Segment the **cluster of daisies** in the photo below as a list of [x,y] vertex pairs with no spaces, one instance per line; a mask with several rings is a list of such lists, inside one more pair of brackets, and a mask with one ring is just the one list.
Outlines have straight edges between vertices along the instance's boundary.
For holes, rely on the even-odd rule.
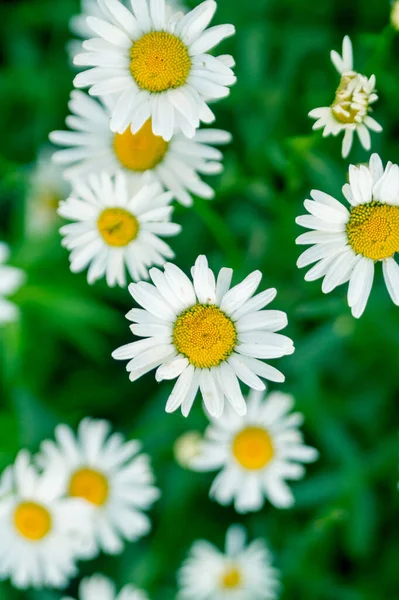
[[[188,470],[217,473],[210,487],[210,498],[222,505],[233,504],[238,514],[261,510],[267,500],[277,508],[293,507],[294,497],[289,482],[304,477],[305,465],[317,460],[318,452],[303,442],[301,413],[293,412],[294,398],[281,392],[266,393],[266,381],[284,382],[284,374],[268,362],[294,353],[293,341],[281,332],[287,325],[287,314],[268,306],[278,294],[274,288],[258,291],[263,275],[257,270],[233,285],[233,270],[225,267],[215,274],[204,255],[199,255],[188,275],[173,263],[174,251],[164,239],[180,234],[181,226],[172,221],[174,200],[189,208],[195,196],[211,199],[215,192],[201,176],[221,173],[223,156],[217,146],[230,142],[230,133],[205,126],[216,120],[209,104],[226,96],[235,81],[233,57],[208,53],[235,31],[232,25],[209,26],[217,7],[215,0],[206,0],[188,13],[162,0],[85,0],[84,14],[73,20],[73,30],[83,39],[69,46],[75,66],[82,69],[73,80],[76,88],[88,88],[89,93],[74,89],[70,96],[67,130],[53,132],[49,139],[61,148],[52,157],[64,177],[63,189],[55,187],[46,200],[49,206],[57,202],[59,216],[71,222],[61,227],[62,243],[70,253],[70,268],[75,273],[86,271],[89,284],[104,278],[109,286],[127,286],[135,304],[127,315],[135,340],[113,351],[113,358],[126,361],[131,382],[154,370],[156,381],[174,380],[165,411],[188,415],[199,396],[210,422],[203,435],[190,431],[176,443],[176,457]],[[77,572],[77,563],[103,552],[118,555],[126,544],[148,533],[152,524],[145,513],[159,496],[147,455],[140,454],[141,444],[110,432],[108,422],[83,419],[76,435],[64,424],[57,427],[54,441],[44,440],[37,457],[21,450],[14,465],[4,471],[0,483],[0,578],[10,578],[16,587],[41,586],[64,587]],[[381,262],[387,289],[394,303],[399,305],[399,268],[394,257],[399,250],[399,167],[372,155],[368,165],[351,166],[343,191],[350,208],[323,191],[314,190],[304,204],[308,214],[298,217],[297,224],[311,230],[299,236],[296,243],[311,246],[298,259],[298,267],[313,265],[304,277],[310,281],[323,277],[322,290],[326,293],[349,281],[348,303],[355,317],[362,316],[372,287],[375,263]],[[228,529],[224,553],[205,541],[196,542],[179,573],[179,600],[258,600],[278,597],[279,578],[263,540],[246,543],[246,531],[239,525]],[[332,51],[331,58],[341,78],[332,105],[311,111],[315,129],[323,128],[323,136],[343,134],[342,156],[349,155],[355,131],[366,151],[372,146],[369,130],[382,131],[370,114],[377,99],[374,74],[370,78],[353,70],[352,42],[344,37],[342,56]],[[81,581],[78,600],[146,600],[146,593],[128,584],[118,595],[113,582],[99,574]],[[7,246],[0,245],[0,322],[16,319],[18,309],[4,297],[15,293],[25,277],[18,269],[3,265],[8,255]],[[251,390],[244,396],[242,385]]]

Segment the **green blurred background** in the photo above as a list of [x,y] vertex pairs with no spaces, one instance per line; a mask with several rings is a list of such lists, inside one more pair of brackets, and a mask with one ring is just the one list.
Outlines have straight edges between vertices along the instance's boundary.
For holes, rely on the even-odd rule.
[[[81,575],[101,571],[123,584],[131,581],[148,590],[153,600],[173,600],[176,592],[175,574],[193,540],[201,536],[221,545],[229,523],[244,522],[252,537],[265,537],[275,555],[275,565],[282,571],[283,600],[378,600],[399,598],[398,496],[398,466],[399,310],[390,302],[379,270],[367,310],[359,322],[351,318],[343,287],[324,297],[319,282],[306,283],[295,265],[300,250],[294,244],[300,229],[294,223],[311,188],[319,188],[340,198],[349,162],[340,158],[341,138],[322,139],[320,132],[312,133],[308,110],[331,103],[339,79],[328,58],[331,48],[340,49],[343,36],[349,33],[355,46],[355,68],[367,75],[376,74],[379,96],[374,115],[384,128],[383,134],[372,134],[373,149],[386,161],[398,162],[399,132],[398,40],[389,24],[390,3],[340,0],[251,0],[220,0],[216,21],[235,23],[238,35],[221,46],[221,52],[232,52],[236,56],[238,82],[227,99],[216,105],[217,126],[233,131],[234,143],[225,150],[225,174],[210,181],[217,189],[214,203],[197,200],[192,210],[176,207],[176,220],[183,225],[183,233],[172,241],[177,264],[187,270],[199,253],[206,253],[214,270],[224,265],[234,267],[237,281],[256,268],[264,272],[263,288],[274,286],[280,291],[273,307],[285,310],[290,318],[286,333],[296,342],[297,353],[274,363],[288,375],[284,386],[270,386],[293,394],[306,419],[304,430],[307,442],[320,450],[321,460],[309,467],[304,481],[292,484],[297,501],[295,509],[282,512],[268,505],[259,513],[243,517],[208,500],[208,490],[214,474],[193,474],[174,463],[173,445],[177,437],[190,428],[203,431],[206,421],[199,401],[186,421],[180,414],[166,415],[163,408],[172,383],[156,384],[152,373],[131,385],[122,364],[111,360],[111,350],[132,339],[124,315],[133,303],[126,290],[109,290],[103,282],[89,288],[84,275],[70,274],[67,253],[60,245],[57,222],[49,232],[27,236],[27,208],[35,159],[52,129],[62,129],[73,76],[66,53],[69,18],[80,10],[77,0],[14,0],[0,4],[0,237],[13,247],[12,263],[28,271],[28,283],[14,297],[21,308],[21,321],[0,331],[0,470],[13,460],[21,446],[36,451],[42,438],[52,435],[55,424],[63,421],[75,426],[83,416],[106,417],[128,437],[139,437],[152,458],[163,497],[152,512],[154,527],[152,535],[136,544],[129,544],[121,557],[105,557],[81,565]],[[0,582],[0,600],[57,600],[62,594],[53,591],[19,592]],[[349,161],[364,162],[369,157],[356,140]],[[73,582],[68,593],[76,595],[77,582]]]

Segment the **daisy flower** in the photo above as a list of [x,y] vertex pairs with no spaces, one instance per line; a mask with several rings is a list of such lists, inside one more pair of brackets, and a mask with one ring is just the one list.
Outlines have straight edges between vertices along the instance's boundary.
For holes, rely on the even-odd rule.
[[56,469],[65,474],[65,486],[64,493],[69,497],[85,499],[93,507],[94,527],[93,547],[110,554],[119,554],[123,549],[125,540],[134,541],[151,531],[151,521],[142,511],[149,509],[155,500],[159,498],[159,491],[154,485],[154,477],[150,467],[149,456],[139,453],[142,445],[137,441],[125,442],[122,435],[118,433],[109,434],[111,424],[104,420],[95,420],[86,417],[80,422],[77,437],[67,425],[59,425],[55,432],[56,441],[45,440],[41,446],[41,452],[37,459],[40,465]]
[[177,439],[174,445],[174,456],[177,463],[184,469],[189,469],[192,461],[199,453],[202,437],[201,433],[196,431],[187,431]]
[[343,40],[342,57],[335,51],[331,51],[331,60],[341,77],[332,106],[314,109],[308,114],[312,118],[317,119],[313,126],[313,130],[324,129],[323,137],[330,135],[335,136],[343,132],[342,154],[343,158],[347,158],[352,146],[355,130],[363,147],[368,151],[371,146],[371,140],[369,130],[379,132],[383,129],[369,114],[372,110],[371,106],[378,98],[375,88],[376,79],[373,74],[369,79],[353,70],[353,56],[351,40],[347,35]]
[[288,508],[294,505],[294,498],[285,480],[303,478],[305,470],[302,464],[316,460],[318,454],[316,450],[303,444],[303,439],[299,427],[303,421],[303,416],[299,413],[288,414],[292,409],[295,400],[289,395],[277,392],[270,393],[265,400],[262,392],[252,391],[247,402],[248,410],[246,417],[240,417],[230,409],[224,414],[223,423],[214,420],[205,433],[205,437],[197,455],[190,463],[191,468],[202,471],[219,471],[210,491],[210,496],[222,505],[227,505],[234,501],[235,509],[241,513],[260,510],[263,506],[266,498],[278,508]]
[[154,285],[142,282],[130,285],[129,290],[134,300],[144,308],[131,310],[126,317],[133,322],[131,329],[134,334],[145,339],[131,343],[116,350],[112,356],[117,359],[131,359],[127,366],[132,382],[155,368],[157,381],[178,378],[166,405],[166,412],[173,412],[181,406],[183,415],[187,416],[200,389],[206,408],[212,416],[219,417],[223,413],[225,397],[240,415],[246,414],[246,405],[238,380],[255,389],[262,390],[266,388],[261,378],[284,382],[284,376],[273,367],[258,360],[277,358],[295,352],[292,340],[287,337],[276,333],[287,325],[287,317],[284,312],[272,310],[261,310],[276,297],[276,289],[270,289],[253,296],[262,278],[260,271],[255,271],[239,284],[230,288],[233,271],[227,268],[221,269],[216,281],[205,256],[199,256],[192,270],[193,283],[178,267],[169,263],[165,264],[163,273],[158,269],[151,269],[150,276]]
[[37,587],[65,587],[71,577],[77,575],[76,560],[80,558],[87,558],[91,556],[87,542],[91,534],[92,520],[91,506],[79,499],[67,499],[62,497],[63,474],[48,468],[41,476],[31,463],[30,454],[23,449],[18,455],[14,465],[5,470],[0,481],[0,579],[10,578],[13,585],[18,588]]
[[231,68],[235,64],[231,56],[214,57],[207,52],[236,31],[232,25],[220,25],[207,29],[217,7],[215,0],[207,0],[186,15],[179,13],[169,16],[164,0],[131,0],[132,11],[116,0],[101,0],[102,18],[88,17],[87,23],[97,37],[83,42],[85,52],[75,57],[75,65],[91,67],[76,76],[74,83],[76,87],[90,87],[90,95],[99,96],[115,93],[117,101],[112,111],[111,130],[123,134],[130,125],[132,133],[137,133],[151,117],[154,134],[169,141],[176,130],[180,130],[188,137],[193,137],[201,121],[208,123],[216,118],[206,103],[229,95],[229,87],[237,81]]
[[23,284],[25,280],[25,275],[23,271],[17,268],[3,264],[8,260],[10,254],[9,247],[4,243],[0,241],[0,325],[5,323],[14,321],[18,319],[19,313],[18,308],[13,303],[6,299],[6,297],[15,293]]
[[381,262],[386,286],[393,302],[399,306],[399,267],[394,258],[399,249],[399,166],[388,162],[384,171],[381,159],[377,154],[372,154],[368,167],[363,165],[358,167],[351,165],[349,169],[349,182],[343,186],[342,191],[350,205],[349,210],[339,201],[323,192],[314,190],[310,193],[313,200],[306,200],[304,204],[310,215],[299,216],[296,221],[299,225],[312,230],[299,236],[296,240],[297,244],[313,245],[300,256],[297,263],[298,267],[304,267],[316,263],[304,277],[308,282],[323,277],[322,291],[327,294],[339,285],[349,281],[348,302],[354,317],[359,318],[365,309],[373,283],[375,263]]
[[[118,594],[116,591],[116,586],[112,580],[100,574],[97,574],[84,579],[80,582],[78,600],[148,600],[148,597],[146,593],[129,584],[122,588]],[[74,599],[65,597],[61,600],[72,600]]]
[[25,222],[27,234],[35,236],[43,236],[44,232],[51,231],[58,220],[57,212],[58,204],[63,198],[67,197],[71,190],[70,183],[64,180],[62,169],[56,164],[52,163],[52,150],[46,147],[40,151],[35,167],[30,178],[28,192],[26,200],[26,211]]
[[225,553],[220,552],[218,548],[204,540],[196,541],[193,545],[189,555],[180,570],[178,576],[180,590],[177,596],[178,600],[271,600],[277,598],[280,586],[278,571],[271,566],[272,557],[263,540],[258,539],[248,544],[246,530],[240,526],[232,526],[227,530]]
[[178,131],[168,142],[153,133],[151,120],[146,121],[139,131],[133,135],[129,127],[122,133],[113,133],[109,126],[112,101],[108,98],[101,103],[81,92],[76,90],[72,92],[69,105],[72,115],[68,116],[66,122],[73,131],[55,131],[50,134],[50,140],[54,143],[67,148],[54,152],[53,161],[65,167],[64,176],[68,179],[73,179],[104,171],[112,175],[121,169],[137,182],[144,172],[148,178],[159,183],[173,194],[180,203],[187,206],[192,204],[192,192],[200,197],[209,199],[214,197],[214,190],[200,179],[201,174],[217,174],[221,172],[223,155],[214,145],[225,144],[231,142],[231,134],[225,131],[214,129],[203,129],[196,131],[194,138],[190,140]]
[[59,232],[64,236],[63,244],[70,252],[71,272],[80,272],[89,267],[87,278],[90,285],[105,275],[108,285],[112,287],[116,285],[126,286],[125,266],[134,280],[148,277],[148,268],[153,265],[162,265],[167,258],[175,257],[173,251],[159,236],[173,236],[181,231],[180,225],[169,222],[173,209],[170,205],[173,195],[169,192],[163,193],[161,186],[157,183],[138,186],[128,179],[121,171],[113,179],[105,173],[89,176],[87,183],[75,181],[72,194],[67,200],[61,203],[58,211],[61,216],[76,222],[62,227]]

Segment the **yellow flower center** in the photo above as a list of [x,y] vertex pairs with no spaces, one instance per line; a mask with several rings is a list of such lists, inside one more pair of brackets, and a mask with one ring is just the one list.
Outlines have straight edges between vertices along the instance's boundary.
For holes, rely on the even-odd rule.
[[369,203],[356,206],[351,209],[350,218],[347,224],[346,229],[349,243],[356,254],[360,254],[375,261],[388,258],[399,251],[399,207],[375,201]]
[[99,231],[104,240],[109,246],[120,247],[126,246],[133,241],[137,237],[139,230],[139,223],[135,216],[126,210],[121,208],[107,208],[101,213],[97,223]]
[[191,68],[191,62],[186,45],[175,35],[165,32],[158,31],[147,33],[134,43],[130,51],[130,71],[138,86],[142,89],[155,93],[177,88],[185,84]]
[[239,571],[236,567],[232,567],[225,571],[225,572],[222,576],[221,587],[225,589],[233,589],[238,587],[241,583],[242,579],[241,575]]
[[136,134],[132,133],[129,126],[123,134],[115,134],[113,144],[115,153],[120,163],[127,169],[139,172],[143,172],[147,170],[152,169],[162,161],[168,149],[168,143],[161,137],[153,134],[151,120],[148,120]]
[[335,119],[339,122],[345,124],[351,124],[360,122],[367,114],[369,107],[369,93],[365,91],[363,87],[356,89],[356,99],[353,90],[352,81],[359,76],[355,73],[342,75],[335,97],[334,101],[331,107],[332,113]]
[[41,540],[50,532],[52,524],[52,518],[49,512],[45,507],[33,502],[23,502],[17,506],[14,512],[14,524],[19,533],[25,538],[31,541],[36,542]]
[[243,468],[250,470],[259,470],[265,467],[272,459],[274,455],[274,450],[271,438],[268,433],[264,429],[256,427],[247,427],[237,434],[233,442],[233,453],[236,459]]
[[101,473],[95,470],[88,468],[82,468],[74,473],[71,478],[69,486],[69,496],[83,498],[89,502],[97,506],[103,506],[107,500],[109,493],[109,486],[107,478]]
[[217,366],[228,358],[233,351],[237,340],[237,334],[233,323],[229,317],[217,307],[213,305],[196,304],[179,315],[174,325],[173,341],[177,351],[187,357],[190,363],[198,368],[209,368]]

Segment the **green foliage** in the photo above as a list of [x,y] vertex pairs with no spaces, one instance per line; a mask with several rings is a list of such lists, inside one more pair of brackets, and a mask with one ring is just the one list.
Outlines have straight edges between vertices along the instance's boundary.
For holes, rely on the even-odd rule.
[[[171,385],[156,385],[152,374],[131,385],[122,365],[110,359],[111,350],[132,339],[124,315],[133,304],[127,290],[108,290],[103,282],[89,288],[84,274],[72,276],[56,230],[38,240],[24,235],[24,213],[29,171],[50,130],[62,128],[73,76],[65,50],[70,16],[78,11],[77,0],[16,0],[0,5],[0,37],[4,54],[0,75],[0,237],[13,245],[13,262],[28,272],[28,283],[15,297],[23,312],[21,322],[0,331],[0,469],[12,461],[20,447],[28,446],[33,452],[59,421],[75,426],[83,416],[105,417],[129,437],[140,437],[151,456],[163,496],[153,512],[154,528],[150,537],[127,547],[123,555],[82,564],[82,575],[102,571],[122,585],[130,580],[147,589],[154,600],[172,600],[175,596],[175,573],[193,540],[201,536],[221,545],[227,525],[243,521],[253,537],[264,535],[274,552],[276,565],[281,569],[284,588],[282,600],[375,600],[398,597],[399,546],[393,535],[398,510],[397,471],[397,411],[399,359],[399,311],[391,302],[378,274],[367,310],[359,322],[351,318],[343,287],[324,297],[319,282],[306,283],[295,265],[297,257],[295,217],[302,212],[302,203],[313,187],[340,196],[349,163],[340,158],[340,139],[322,139],[321,133],[312,133],[308,110],[330,103],[338,80],[328,59],[331,48],[339,50],[344,33],[353,37],[356,67],[367,75],[376,74],[380,98],[374,109],[377,120],[385,126],[383,134],[373,134],[373,148],[386,160],[397,162],[399,114],[398,43],[389,24],[389,2],[368,2],[288,0],[220,0],[217,21],[236,24],[237,37],[224,43],[223,52],[232,52],[237,60],[238,85],[216,106],[217,126],[233,131],[235,141],[225,152],[225,172],[216,180],[216,201],[196,201],[193,210],[178,208],[175,212],[184,232],[172,242],[179,265],[187,271],[199,253],[206,253],[213,268],[233,266],[237,280],[257,268],[264,272],[263,289],[272,286],[279,290],[276,306],[289,314],[288,335],[296,341],[296,353],[279,361],[288,381],[278,388],[293,394],[306,419],[304,429],[307,442],[320,449],[321,459],[307,469],[307,478],[293,486],[297,501],[295,509],[281,512],[269,505],[258,514],[242,517],[211,502],[207,496],[212,474],[192,474],[175,465],[172,448],[177,436],[189,429],[203,429],[206,423],[199,401],[187,420],[178,414],[166,415],[163,408]],[[22,593],[0,583],[1,600],[57,600],[61,594],[49,591]],[[350,162],[364,162],[369,157],[356,140]],[[77,585],[75,581],[68,592],[73,596]]]

